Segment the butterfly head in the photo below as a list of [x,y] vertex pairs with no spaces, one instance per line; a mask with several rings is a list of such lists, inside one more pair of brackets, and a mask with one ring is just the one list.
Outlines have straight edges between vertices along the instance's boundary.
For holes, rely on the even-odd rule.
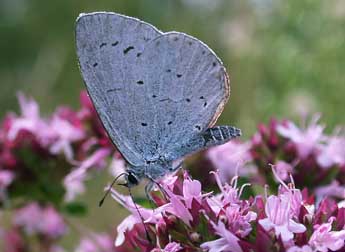
[[127,174],[126,175],[126,182],[125,186],[130,188],[135,186],[139,184],[141,179],[132,171],[129,170]]

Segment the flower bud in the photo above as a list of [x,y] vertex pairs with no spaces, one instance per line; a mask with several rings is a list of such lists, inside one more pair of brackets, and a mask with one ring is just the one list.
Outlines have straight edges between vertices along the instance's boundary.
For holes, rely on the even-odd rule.
[[193,242],[199,242],[201,239],[201,235],[200,234],[196,232],[191,232],[189,236],[190,236],[190,240]]

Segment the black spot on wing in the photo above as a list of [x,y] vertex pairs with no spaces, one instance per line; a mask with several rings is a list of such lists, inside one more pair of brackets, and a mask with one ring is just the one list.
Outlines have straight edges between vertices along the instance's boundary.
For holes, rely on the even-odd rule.
[[127,48],[123,50],[123,53],[126,54],[130,51],[134,49],[134,47],[132,46],[131,46],[127,47]]
[[117,41],[113,43],[110,45],[115,46],[119,44],[119,41]]
[[99,47],[101,48],[107,45],[107,43],[103,43],[105,42],[101,43]]
[[105,92],[109,93],[112,92],[120,91],[123,89],[119,88],[115,88],[111,89],[109,89]]
[[138,85],[143,85],[145,83],[141,80],[140,80],[138,81],[137,82]]
[[95,67],[99,64],[97,62],[93,64],[93,67]]

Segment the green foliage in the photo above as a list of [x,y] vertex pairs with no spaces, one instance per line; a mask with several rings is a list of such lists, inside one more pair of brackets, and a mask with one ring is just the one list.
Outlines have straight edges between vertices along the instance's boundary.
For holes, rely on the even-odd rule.
[[64,209],[63,210],[68,214],[72,216],[78,216],[76,217],[85,216],[87,213],[87,209],[86,205],[82,202],[72,202],[70,203],[66,203],[68,204],[64,205]]
[[44,155],[40,155],[31,151],[29,148],[24,147],[17,150],[18,159],[25,163],[21,163],[22,170],[19,171],[18,175],[20,178],[21,183],[16,183],[15,188],[11,188],[11,193],[10,197],[17,198],[22,198],[29,201],[36,201],[44,203],[52,203],[58,208],[63,200],[65,190],[62,184],[64,174],[63,170],[71,166],[64,162],[60,162],[61,164],[52,160],[46,159],[45,160]]

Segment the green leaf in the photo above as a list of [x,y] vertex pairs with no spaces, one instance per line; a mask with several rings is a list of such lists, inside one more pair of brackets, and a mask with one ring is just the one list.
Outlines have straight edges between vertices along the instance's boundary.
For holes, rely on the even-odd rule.
[[86,205],[84,203],[80,202],[71,202],[64,205],[63,210],[65,212],[70,215],[75,216],[82,216],[86,215],[88,210]]

